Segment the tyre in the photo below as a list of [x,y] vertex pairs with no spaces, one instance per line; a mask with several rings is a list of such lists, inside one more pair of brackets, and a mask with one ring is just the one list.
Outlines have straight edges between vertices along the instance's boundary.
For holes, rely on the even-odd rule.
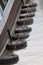
[[17,24],[17,26],[21,26],[26,25],[24,26],[28,25],[32,25],[34,21],[32,20],[34,19],[29,17],[27,18],[18,19]]
[[23,40],[17,40],[15,44],[15,40],[14,42],[11,43],[13,44],[9,43],[7,44],[6,49],[9,50],[15,50],[13,49],[18,50],[23,49],[27,47],[27,42]]
[[22,39],[26,39],[30,36],[29,35],[28,33],[19,33],[15,35],[17,38],[21,40]]
[[13,64],[17,63],[19,59],[18,55],[14,54],[10,54],[12,55],[8,54],[10,55],[0,56],[0,64]]
[[27,13],[23,14],[20,14],[19,18],[21,19],[26,17],[26,18],[30,17],[34,17],[35,15],[35,13]]
[[32,31],[32,28],[30,27],[23,26],[25,27],[18,27],[20,28],[17,27],[15,31],[15,35],[17,33],[22,33],[20,32],[24,33],[26,33],[24,32],[28,33]]
[[37,3],[28,3],[30,4],[26,4],[22,5],[22,9],[25,8],[32,7],[30,8],[35,7],[37,7]]
[[21,9],[21,14],[26,13],[27,13],[28,10],[28,13],[35,12],[36,12],[36,8],[34,7],[31,8],[27,8]]

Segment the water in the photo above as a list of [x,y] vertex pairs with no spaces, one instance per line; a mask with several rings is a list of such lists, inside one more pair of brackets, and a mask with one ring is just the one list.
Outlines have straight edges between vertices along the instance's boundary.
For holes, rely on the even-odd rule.
[[35,24],[31,25],[32,29],[32,32],[30,34],[30,38],[27,39],[27,41],[28,47],[25,49],[19,51],[15,51],[15,53],[19,55],[19,62],[16,64],[13,65],[43,65],[43,0],[32,0],[32,2],[37,2],[38,3],[36,15],[34,18],[34,23]]

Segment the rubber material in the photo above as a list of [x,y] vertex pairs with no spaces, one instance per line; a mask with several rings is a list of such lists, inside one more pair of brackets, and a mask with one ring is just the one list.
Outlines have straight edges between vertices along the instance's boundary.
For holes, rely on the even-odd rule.
[[16,28],[15,33],[20,33],[22,32],[25,33],[23,32],[28,33],[32,31],[32,28],[30,27],[24,27],[26,26],[22,27]]
[[27,42],[23,40],[19,40],[18,42],[18,39],[16,43],[15,42],[13,43],[12,41],[12,44],[10,43],[11,44],[7,44],[6,49],[9,50],[15,50],[13,49],[18,50],[23,49],[27,47]]
[[36,8],[32,7],[34,8],[27,8],[21,9],[21,14],[26,13],[27,13],[28,10],[28,13],[35,12],[36,12]]
[[22,5],[22,8],[32,7],[30,8],[34,7],[37,7],[37,3],[29,3],[31,4],[26,4]]
[[18,62],[19,60],[19,59],[18,55],[14,54],[12,54],[8,56],[4,55],[6,56],[1,56],[0,59],[0,64],[5,64],[3,65],[8,64],[14,64]]
[[25,17],[29,18],[27,17],[34,17],[35,15],[35,13],[24,13],[26,14],[21,14],[19,17],[20,19]]
[[23,18],[21,20],[20,18],[17,22],[17,26],[29,25],[33,24],[34,20],[33,22],[33,18],[25,18],[27,19]]
[[15,35],[18,39],[27,39],[29,36],[29,34],[27,33],[19,33]]

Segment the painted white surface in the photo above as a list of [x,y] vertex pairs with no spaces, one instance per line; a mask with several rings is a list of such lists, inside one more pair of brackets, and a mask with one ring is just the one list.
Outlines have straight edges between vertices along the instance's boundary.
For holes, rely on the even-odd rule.
[[3,14],[4,14],[4,22],[3,20],[2,24],[0,20],[0,26],[1,24],[0,28],[0,36],[2,32],[7,20],[9,15],[9,13],[13,4],[14,0],[9,0],[6,6]]

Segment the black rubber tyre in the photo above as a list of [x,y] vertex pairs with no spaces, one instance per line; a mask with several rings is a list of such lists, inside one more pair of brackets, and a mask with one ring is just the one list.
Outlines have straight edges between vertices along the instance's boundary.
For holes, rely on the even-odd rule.
[[21,21],[23,20],[17,21],[17,26],[23,26],[25,22],[25,26],[28,25],[29,25],[33,24],[34,20],[33,22],[33,18],[29,18],[28,20]]
[[26,26],[22,27],[16,28],[15,33],[22,33],[20,32],[26,33],[24,32],[28,33],[32,31],[32,28],[30,27],[24,27]]
[[15,50],[13,49],[18,50],[23,49],[27,47],[27,42],[23,40],[18,40],[20,41],[16,40],[18,41],[14,44],[12,43],[13,44],[9,43],[11,44],[7,44],[6,49],[9,50]]
[[5,64],[3,65],[8,64],[14,64],[18,62],[19,60],[19,59],[18,55],[14,54],[7,56],[0,56],[0,64]]
[[[25,15],[27,16],[23,15],[19,16],[20,19],[25,17],[29,18],[27,17],[34,17],[35,15],[35,13],[28,13],[29,15]],[[26,14],[27,14],[27,13],[26,13]]]
[[37,7],[37,3],[33,3],[31,4],[30,2],[29,7]]
[[20,44],[19,42],[16,46],[16,49],[14,50],[18,50],[23,49],[27,47],[27,42],[23,40],[22,40]]
[[7,50],[15,50],[16,47],[15,44],[11,43],[13,44],[9,43],[11,44],[8,43],[6,47]]
[[32,7],[34,8],[27,8],[29,9],[24,8],[26,9],[21,9],[21,14],[26,13],[27,13],[28,10],[28,13],[32,12],[36,12],[36,8]]
[[26,39],[30,36],[29,35],[28,33],[19,33],[15,35],[17,38],[21,40],[22,39]]
[[21,40],[21,39],[25,39],[29,37],[29,34],[27,33],[19,33],[11,36],[14,38],[14,39],[10,40],[13,41],[15,41],[15,38],[15,37],[16,37]]
[[30,8],[34,7],[37,7],[37,3],[29,3],[31,4],[26,4],[22,5],[22,8],[32,7]]
[[17,37],[13,36],[11,36],[11,41],[19,39]]
[[11,36],[14,38],[10,41],[15,41],[15,37],[17,37],[19,39],[25,39],[29,37],[29,34],[27,33],[19,33]]

